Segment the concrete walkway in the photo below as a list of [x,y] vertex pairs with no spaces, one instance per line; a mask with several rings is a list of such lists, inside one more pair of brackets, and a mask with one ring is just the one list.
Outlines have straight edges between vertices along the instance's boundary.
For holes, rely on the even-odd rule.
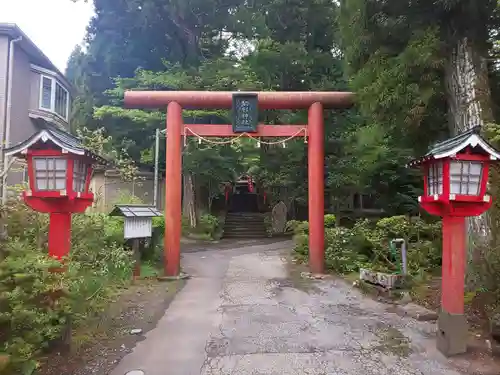
[[311,290],[297,289],[287,277],[286,267],[281,255],[283,249],[291,246],[290,241],[233,249],[205,251],[183,254],[183,266],[193,277],[172,303],[155,329],[147,333],[145,340],[120,362],[110,375],[124,375],[131,370],[142,370],[145,375],[222,375],[229,374],[366,375],[456,375],[460,374],[434,348],[434,324],[403,318],[386,311],[386,306],[363,296],[341,281],[324,280],[317,282]]

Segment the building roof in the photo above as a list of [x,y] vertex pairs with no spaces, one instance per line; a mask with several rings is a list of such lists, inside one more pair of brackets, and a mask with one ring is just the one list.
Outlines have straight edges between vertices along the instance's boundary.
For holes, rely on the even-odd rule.
[[0,35],[6,35],[13,39],[21,38],[18,44],[30,57],[33,64],[38,65],[44,68],[48,69],[52,71],[62,78],[64,82],[68,87],[68,88],[72,88],[72,86],[67,80],[65,76],[53,63],[38,47],[16,24],[12,23],[0,23]]
[[473,148],[477,152],[483,154],[488,154],[492,160],[500,160],[500,153],[491,145],[480,136],[481,126],[477,126],[467,131],[461,133],[456,136],[441,142],[434,144],[424,156],[412,161],[407,165],[411,167],[420,165],[427,161],[435,159],[440,159],[448,157],[452,157],[466,148],[469,147]]
[[62,130],[53,124],[41,118],[33,118],[32,120],[39,131],[26,140],[4,150],[6,156],[12,156],[23,157],[25,154],[27,149],[38,142],[46,143],[49,142],[72,154],[86,156],[92,159],[97,163],[106,164],[107,162],[104,158],[94,153],[84,146],[80,139]]
[[162,216],[162,213],[155,208],[154,206],[138,204],[120,204],[115,206],[115,208],[110,212],[109,216],[134,217],[144,217],[142,218],[151,217],[157,217]]

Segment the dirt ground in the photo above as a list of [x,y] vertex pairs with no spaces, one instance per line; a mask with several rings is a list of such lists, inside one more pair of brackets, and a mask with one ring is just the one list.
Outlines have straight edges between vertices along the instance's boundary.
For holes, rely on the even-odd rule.
[[[453,357],[449,360],[465,374],[472,375],[500,375],[500,358],[499,353],[492,354],[487,342],[490,338],[488,332],[489,328],[487,316],[483,308],[485,303],[478,298],[474,298],[465,307],[465,311],[469,325],[469,332],[468,351],[463,355]],[[418,286],[413,289],[411,293],[412,302],[422,306],[430,310],[438,312],[440,308],[441,298],[441,277],[434,277],[426,283]],[[380,302],[386,299],[377,298]]]
[[[500,353],[492,354],[486,342],[489,338],[487,317],[484,311],[481,307],[485,304],[477,299],[473,299],[466,307],[466,313],[470,327],[469,329],[470,333],[468,345],[468,352],[463,355],[453,357],[448,360],[465,375],[500,375]],[[427,283],[418,287],[412,294],[412,302],[422,306],[433,311],[439,311],[441,295],[441,278],[435,277]],[[309,277],[308,267],[302,264],[296,262],[289,256],[284,256],[288,261],[288,270],[293,286],[299,289],[306,290],[314,289],[314,277]],[[379,293],[376,288],[370,288],[368,289],[362,288],[363,293],[371,297],[379,302],[387,304],[387,312],[393,312],[392,307],[394,302],[384,294]],[[350,283],[359,278],[359,274],[355,273],[342,278]],[[338,278],[338,276],[332,275],[326,275],[320,278],[333,279]]]
[[[158,282],[154,279],[136,281],[130,288],[123,291],[117,300],[110,305],[109,309],[82,328],[73,332],[71,353],[53,352],[44,357],[34,375],[106,375],[127,354],[133,349],[137,342],[143,340],[145,333],[154,328],[179,290],[183,287],[185,281]],[[182,252],[188,253],[209,250],[215,248],[225,249],[258,243],[258,240],[224,241],[208,241],[192,240],[183,238],[182,245]],[[142,329],[140,334],[130,333],[135,329]],[[264,242],[274,243],[277,239],[269,239]]]
[[[184,281],[159,282],[155,280],[140,280],[123,292],[107,311],[89,323],[85,329],[79,329],[73,332],[73,345],[70,353],[52,353],[45,357],[40,368],[36,371],[36,375],[106,375],[127,354],[132,350],[137,342],[143,339],[144,334],[155,327],[158,321],[163,315],[167,307],[184,284]],[[143,331],[135,335],[134,329]]]
[[[52,353],[46,357],[35,375],[106,375],[127,354],[131,352],[137,342],[142,340],[146,332],[154,328],[177,293],[184,285],[183,281],[161,283],[154,280],[142,280],[123,292],[116,302],[110,305],[108,310],[88,325],[85,330],[81,329],[73,333],[74,345],[70,354]],[[469,345],[469,351],[466,355],[450,359],[465,375],[500,375],[500,359],[490,355],[486,342],[487,336],[485,329],[487,325],[483,314],[477,304],[473,302],[468,309],[467,313],[471,326],[471,333]],[[436,311],[440,308],[440,280],[437,278],[419,290],[412,296],[414,302]],[[288,255],[282,254],[288,259],[290,282],[295,288],[306,290],[315,289],[314,280],[304,276],[307,272],[307,267],[292,262]],[[205,250],[205,245],[193,244],[184,247],[190,248],[185,252]],[[233,247],[220,242],[217,247],[224,249]],[[133,329],[142,329],[141,334],[132,334]],[[325,278],[336,278],[330,275]],[[214,246],[206,246],[206,250]]]

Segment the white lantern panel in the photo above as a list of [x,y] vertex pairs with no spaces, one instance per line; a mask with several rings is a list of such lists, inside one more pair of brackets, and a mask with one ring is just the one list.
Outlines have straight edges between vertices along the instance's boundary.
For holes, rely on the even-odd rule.
[[35,158],[34,161],[34,165],[35,171],[39,171],[44,170],[47,168],[47,159],[43,158]]
[[67,160],[64,158],[55,158],[55,170],[59,171],[63,171],[65,172],[67,168]]
[[33,159],[34,163],[35,188],[40,191],[59,190],[66,190],[66,182],[67,160],[63,157],[36,157]]
[[453,194],[474,196],[479,195],[482,176],[482,170],[483,166],[481,162],[461,161],[458,160],[450,162],[450,193]]
[[437,162],[430,166],[428,173],[428,195],[430,196],[435,195],[439,195],[443,194],[443,162]]
[[85,188],[87,172],[87,164],[81,160],[74,160],[73,175],[73,191],[78,192],[84,192]]

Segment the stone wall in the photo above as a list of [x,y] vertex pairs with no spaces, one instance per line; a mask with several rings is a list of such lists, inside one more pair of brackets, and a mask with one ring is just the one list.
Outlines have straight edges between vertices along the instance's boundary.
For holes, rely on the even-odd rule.
[[[96,171],[93,176],[91,183],[91,189],[97,197],[92,208],[93,211],[102,212],[109,212],[114,204],[115,204],[124,196],[129,195],[133,195],[137,197],[146,204],[153,205],[154,181],[154,174],[151,172],[140,172],[134,181],[123,181],[117,172],[112,170],[106,171]],[[162,178],[158,184],[158,208],[164,209],[165,182]]]

